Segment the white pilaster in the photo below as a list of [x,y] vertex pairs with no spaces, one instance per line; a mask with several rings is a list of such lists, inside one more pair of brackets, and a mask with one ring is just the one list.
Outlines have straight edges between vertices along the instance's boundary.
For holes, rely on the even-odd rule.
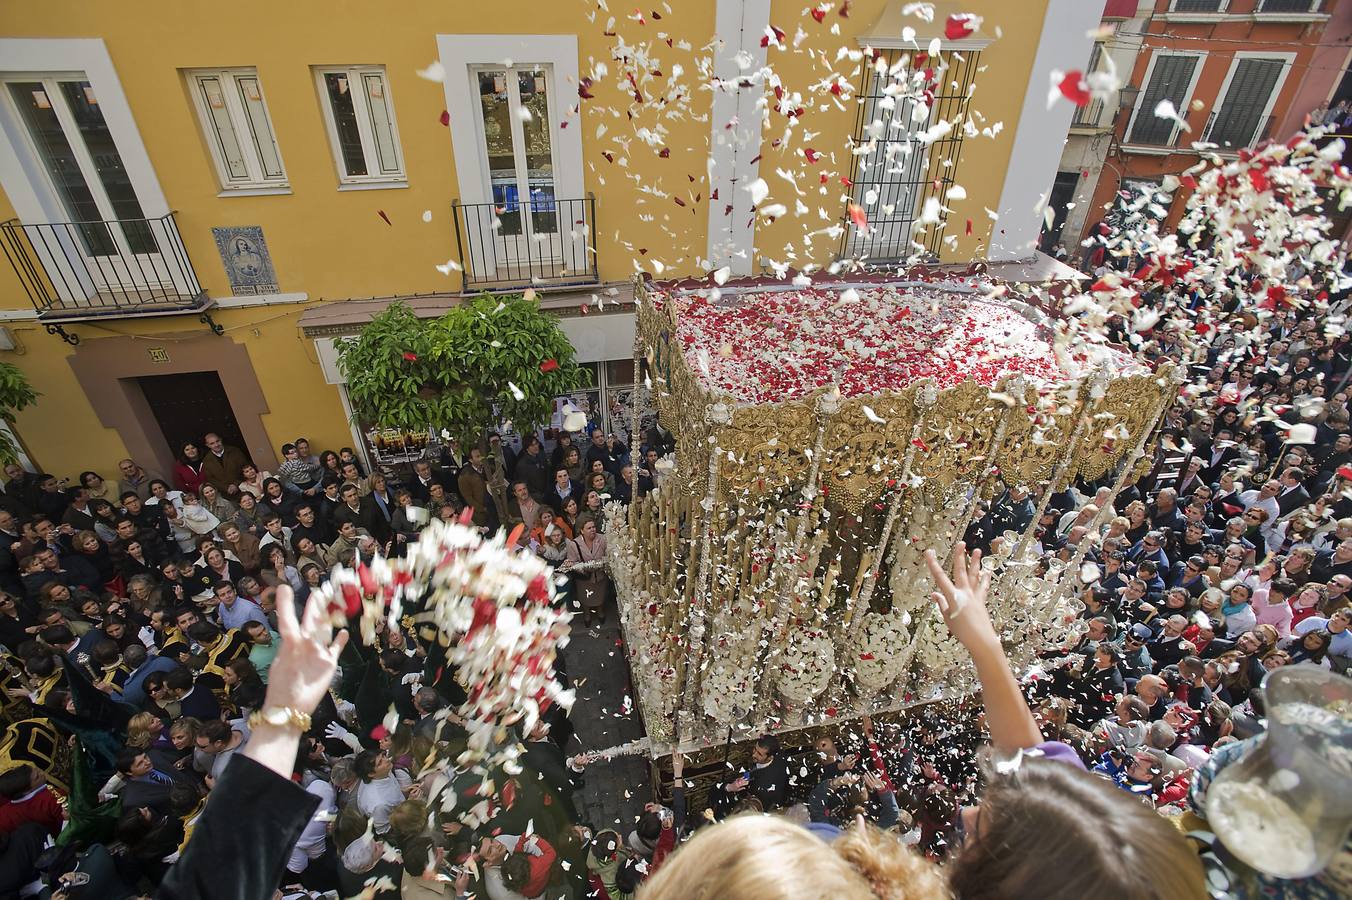
[[988,256],[993,262],[1032,258],[1043,223],[1043,206],[1053,184],[1074,110],[1072,103],[1057,101],[1049,111],[1047,102],[1052,70],[1085,69],[1092,53],[1093,41],[1088,35],[1100,23],[1106,0],[1048,0],[1037,52],[1024,99],[998,209],[1000,218],[994,225]]
[[[761,112],[756,106],[764,88],[758,80],[753,87],[737,87],[738,77],[756,72],[766,64],[767,48],[759,45],[769,23],[771,0],[717,0],[715,29],[721,44],[715,56],[715,74],[725,85],[714,92],[711,114],[711,135],[709,165],[709,219],[707,257],[711,267],[730,266],[733,274],[752,274],[754,251],[754,212],[742,187],[758,178],[758,163],[751,162],[761,154]],[[739,56],[750,64],[744,68],[738,61]]]

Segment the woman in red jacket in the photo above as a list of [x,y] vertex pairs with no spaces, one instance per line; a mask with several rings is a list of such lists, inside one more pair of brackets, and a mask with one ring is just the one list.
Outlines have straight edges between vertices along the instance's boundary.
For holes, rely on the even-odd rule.
[[174,467],[173,474],[177,486],[181,491],[200,494],[201,488],[206,480],[202,473],[204,458],[196,443],[189,441],[184,444],[181,450],[179,458]]

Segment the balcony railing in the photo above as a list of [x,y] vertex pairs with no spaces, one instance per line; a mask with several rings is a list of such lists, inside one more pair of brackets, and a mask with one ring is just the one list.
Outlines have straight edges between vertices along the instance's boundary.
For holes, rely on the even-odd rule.
[[174,212],[158,218],[27,224],[15,219],[0,223],[0,244],[41,320],[50,323],[133,315],[160,315],[197,312],[211,303],[199,282],[176,225]]
[[561,199],[538,197],[526,202],[463,204],[453,200],[457,247],[463,270],[463,290],[467,293],[480,290],[509,290],[534,286],[563,286],[599,283],[596,249],[595,197],[591,195],[583,199]]

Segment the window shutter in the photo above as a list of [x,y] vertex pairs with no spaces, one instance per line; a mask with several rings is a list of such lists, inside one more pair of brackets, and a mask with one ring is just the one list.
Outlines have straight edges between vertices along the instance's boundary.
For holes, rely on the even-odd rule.
[[1262,0],[1258,12],[1265,13],[1308,13],[1317,11],[1318,7],[1312,0]]
[[1221,11],[1222,0],[1174,0],[1172,11],[1177,12],[1215,13]]
[[1284,61],[1276,59],[1246,59],[1239,60],[1224,99],[1206,139],[1223,147],[1240,148],[1249,146],[1257,137],[1263,114],[1282,72]]
[[1177,126],[1174,121],[1156,116],[1155,109],[1162,100],[1169,99],[1181,114],[1185,113],[1184,102],[1195,70],[1199,62],[1199,57],[1178,55],[1156,54],[1150,82],[1143,94],[1128,141],[1135,144],[1159,145],[1172,143]]

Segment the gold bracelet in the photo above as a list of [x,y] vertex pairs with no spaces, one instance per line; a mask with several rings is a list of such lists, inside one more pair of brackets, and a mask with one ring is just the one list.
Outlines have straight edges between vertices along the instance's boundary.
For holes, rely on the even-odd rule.
[[265,707],[251,713],[248,719],[248,724],[251,730],[265,725],[281,728],[292,728],[303,733],[311,729],[311,715],[307,713],[288,707]]

